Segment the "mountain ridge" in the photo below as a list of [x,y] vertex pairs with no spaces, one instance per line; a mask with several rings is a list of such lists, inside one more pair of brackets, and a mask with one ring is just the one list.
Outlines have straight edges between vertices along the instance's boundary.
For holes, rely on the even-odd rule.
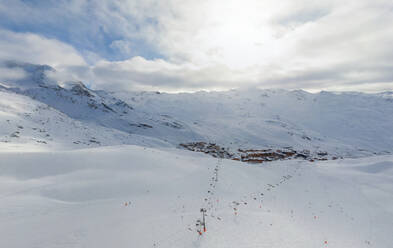
[[[13,68],[23,68],[26,73],[26,78],[2,82],[0,89],[3,95],[16,94],[11,96],[27,102],[36,101],[29,104],[41,104],[50,110],[56,111],[83,125],[85,130],[92,131],[100,136],[95,130],[88,130],[98,128],[107,130],[102,137],[86,138],[88,145],[106,145],[107,136],[112,136],[110,144],[134,144],[146,139],[159,146],[179,147],[180,143],[201,142],[215,143],[229,150],[275,148],[290,147],[296,150],[326,151],[336,156],[352,156],[390,153],[393,149],[393,132],[390,128],[393,122],[393,93],[388,91],[375,94],[368,94],[356,92],[330,92],[310,93],[303,90],[265,89],[242,89],[223,92],[203,92],[174,94],[155,92],[111,92],[89,89],[83,82],[75,81],[57,82],[47,76],[46,72],[54,72],[53,68],[44,65],[18,64],[14,62],[6,65]],[[57,142],[77,146],[83,143],[70,130],[70,134]],[[0,136],[12,143],[11,134],[4,129]],[[3,101],[3,114],[8,114],[7,105],[12,102]],[[41,138],[40,147],[52,142]],[[58,121],[58,129],[66,128]],[[138,142],[132,139],[138,135]],[[23,111],[19,111],[18,115],[23,116]],[[124,137],[114,137],[113,133]],[[1,117],[0,122],[7,122]],[[46,125],[41,122],[39,126]]]

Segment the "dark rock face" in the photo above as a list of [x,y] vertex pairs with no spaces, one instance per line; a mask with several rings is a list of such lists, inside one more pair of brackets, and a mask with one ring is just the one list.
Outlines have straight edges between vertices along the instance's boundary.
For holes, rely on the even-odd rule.
[[94,95],[90,93],[89,89],[81,82],[75,82],[71,89],[71,92],[73,92],[73,94],[81,96],[94,97]]
[[144,129],[149,129],[154,127],[152,126],[147,124],[141,123],[130,123],[129,125],[133,127],[136,127]]

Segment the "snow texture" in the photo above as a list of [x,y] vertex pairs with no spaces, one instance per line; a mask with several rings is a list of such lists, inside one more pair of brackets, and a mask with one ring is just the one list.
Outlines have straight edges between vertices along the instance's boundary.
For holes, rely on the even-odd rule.
[[[324,247],[393,248],[393,155],[389,155],[393,150],[393,93],[389,92],[375,94],[323,92],[314,94],[302,91],[268,90],[236,90],[225,92],[199,92],[191,94],[170,94],[155,92],[108,92],[90,89],[81,82],[56,82],[47,75],[55,70],[47,66],[7,62],[6,67],[24,69],[26,78],[0,83],[0,247],[14,248],[117,247],[180,247],[271,248],[278,247],[307,248]],[[242,149],[305,149],[344,158],[336,160],[311,162],[299,159],[272,162],[255,165],[224,159],[213,158],[207,155],[179,149],[179,143],[213,142],[228,151]],[[201,208],[206,210],[206,233],[197,225],[202,219]]]
[[[296,248],[321,247],[371,247],[388,248],[393,246],[391,231],[393,227],[393,169],[393,156],[387,156],[312,163],[304,161],[278,161],[260,165],[251,165],[229,160],[220,160],[196,153],[171,149],[161,150],[136,146],[119,146],[60,152],[19,153],[13,152],[0,152],[0,247],[207,247],[292,247]],[[195,224],[201,217],[200,208],[207,208],[207,231],[201,237],[197,232]]]

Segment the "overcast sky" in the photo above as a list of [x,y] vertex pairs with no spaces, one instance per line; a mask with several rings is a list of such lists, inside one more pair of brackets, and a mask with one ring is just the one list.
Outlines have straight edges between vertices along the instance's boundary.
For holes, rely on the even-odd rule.
[[[11,60],[50,65],[57,70],[56,77],[60,80],[81,80],[93,88],[117,90],[149,90],[172,91],[220,90],[243,87],[280,88],[313,90],[354,90],[367,92],[393,90],[393,0],[317,0],[167,0],[102,0],[98,1],[80,0],[0,0],[0,60]],[[0,79],[17,76],[18,72],[11,72],[0,68]]]

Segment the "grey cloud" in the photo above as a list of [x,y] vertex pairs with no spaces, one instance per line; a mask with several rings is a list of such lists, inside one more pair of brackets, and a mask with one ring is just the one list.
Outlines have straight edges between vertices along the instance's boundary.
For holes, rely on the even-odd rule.
[[[81,1],[61,1],[58,5],[65,8],[62,14],[69,21],[74,17],[83,19],[75,22],[82,25],[75,34],[82,44],[92,36],[84,36],[82,31],[89,28],[82,17],[89,5],[97,23],[91,24],[93,28],[91,35],[102,28],[104,34],[111,34],[117,38],[107,48],[124,54],[128,58],[117,61],[108,61],[93,53],[74,49],[68,44],[34,34],[1,31],[9,37],[9,42],[0,41],[0,58],[9,57],[26,58],[29,62],[47,63],[56,67],[58,80],[79,79],[96,88],[115,89],[148,89],[173,91],[180,90],[223,89],[248,86],[283,88],[330,89],[348,87],[363,90],[371,90],[374,83],[378,89],[392,85],[393,79],[393,26],[387,24],[393,23],[393,3],[389,0],[350,0],[345,3],[337,0],[322,0],[317,2],[308,0],[282,1],[279,8],[274,0],[258,1],[254,0],[230,1],[237,8],[228,9],[225,1],[216,0],[206,1],[180,1],[134,0],[130,1],[102,1],[100,5]],[[42,11],[21,4],[18,8],[29,12],[33,21],[45,23],[54,22],[52,13],[39,19]],[[136,55],[144,49],[161,54],[163,59],[142,58]],[[253,60],[248,66],[232,67],[228,58],[241,65]],[[220,27],[230,20],[234,26],[240,22],[243,26],[239,27]],[[17,12],[9,15],[15,22],[21,18]],[[240,9],[246,6],[251,15],[242,15]],[[19,52],[18,47],[33,47],[25,53]],[[241,29],[254,25],[246,34]],[[236,30],[240,34],[231,34]],[[138,41],[146,45],[141,46]]]
[[0,82],[4,82],[17,80],[22,79],[26,77],[26,75],[25,71],[19,68],[10,68],[2,67],[0,64]]

